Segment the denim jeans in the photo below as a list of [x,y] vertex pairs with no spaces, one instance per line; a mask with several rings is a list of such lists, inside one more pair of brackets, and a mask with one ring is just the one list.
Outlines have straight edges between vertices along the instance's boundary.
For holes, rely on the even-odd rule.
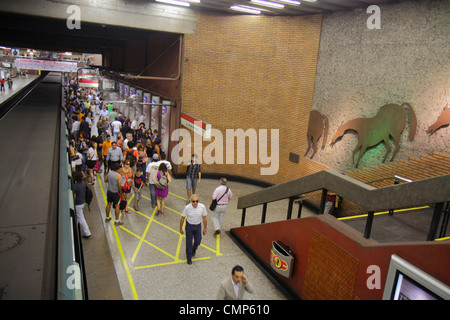
[[155,192],[156,188],[156,185],[152,183],[149,183],[149,187],[150,193],[151,202],[152,206],[156,206],[157,205]]

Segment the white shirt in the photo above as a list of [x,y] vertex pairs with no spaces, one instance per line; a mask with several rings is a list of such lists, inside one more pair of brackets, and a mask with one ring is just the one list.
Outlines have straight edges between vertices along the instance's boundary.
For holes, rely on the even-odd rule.
[[154,176],[158,170],[159,166],[159,161],[155,162],[152,162],[148,163],[146,170],[147,173],[149,173],[148,183],[150,184],[154,184],[153,179]]
[[207,215],[207,213],[206,209],[204,205],[200,203],[198,203],[197,208],[194,208],[191,203],[185,207],[182,213],[182,216],[186,217],[187,222],[192,225],[197,225],[201,223],[202,221],[202,217]]
[[104,116],[104,117],[108,118],[109,113],[107,109],[102,109],[100,112],[100,116]]
[[93,160],[91,161],[98,160],[97,154],[97,150],[93,149],[95,148],[90,147],[88,150],[88,160]]
[[171,163],[169,161],[165,160],[161,160],[158,162],[158,166],[162,163],[164,163],[166,165],[167,169],[167,170],[171,170],[172,168]]
[[116,120],[112,122],[111,125],[113,128],[113,132],[120,132],[121,122],[117,120]]
[[239,283],[236,284],[233,279],[232,277],[231,280],[234,290],[236,298],[240,297],[239,296]]
[[72,131],[71,131],[72,133],[80,131],[79,130],[80,126],[80,122],[78,121],[74,121],[72,125]]

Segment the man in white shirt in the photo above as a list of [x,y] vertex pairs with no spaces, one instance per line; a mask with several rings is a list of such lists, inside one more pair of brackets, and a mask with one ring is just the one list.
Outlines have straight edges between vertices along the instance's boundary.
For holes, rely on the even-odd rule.
[[212,219],[215,231],[214,235],[220,234],[223,223],[223,219],[226,211],[227,205],[232,196],[231,190],[226,186],[227,182],[227,178],[220,178],[220,184],[214,191],[212,197],[213,200],[217,200],[217,204],[216,208],[212,212]]
[[192,257],[195,256],[196,251],[201,242],[202,237],[201,228],[201,224],[203,220],[204,229],[203,230],[203,235],[207,234],[206,233],[207,227],[207,221],[206,217],[207,213],[205,206],[199,202],[199,198],[195,193],[191,197],[191,202],[184,208],[180,222],[180,233],[184,235],[183,226],[185,219],[186,221],[186,250],[187,262],[189,265],[192,264]]
[[163,163],[165,164],[170,175],[173,176],[172,172],[172,168],[171,163],[167,160],[166,159],[166,155],[163,151],[163,153],[161,153],[161,161],[160,159],[159,163]]
[[113,139],[113,141],[117,141],[117,137],[120,132],[122,125],[121,121],[115,120],[111,123],[111,128]]

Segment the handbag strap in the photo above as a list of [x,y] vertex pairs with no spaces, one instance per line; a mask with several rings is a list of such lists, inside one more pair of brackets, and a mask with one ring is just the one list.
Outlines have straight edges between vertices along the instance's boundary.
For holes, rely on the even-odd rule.
[[228,191],[229,187],[228,189],[228,186],[225,192],[217,201],[218,203]]

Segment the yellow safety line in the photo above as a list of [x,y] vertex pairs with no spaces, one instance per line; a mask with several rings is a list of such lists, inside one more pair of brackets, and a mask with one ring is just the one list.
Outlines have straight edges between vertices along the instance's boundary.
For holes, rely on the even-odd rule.
[[[133,296],[135,300],[139,300],[137,293],[131,273],[127,263],[121,242],[119,237],[114,223],[114,219],[111,219],[110,226],[111,224],[112,228],[116,241],[119,251],[122,262],[124,266],[125,270],[131,289]],[[97,173],[97,180],[99,184],[102,194],[104,202],[107,203],[107,201],[105,193],[102,184],[100,176]],[[114,213],[110,212],[111,215],[114,215]]]
[[[154,215],[156,211],[157,210],[153,210],[153,212],[152,216],[149,220],[147,225],[141,238],[138,244],[132,257],[132,263],[134,263],[136,257],[142,245],[144,239],[148,231],[153,220]],[[135,211],[134,209],[133,211]]]
[[187,201],[187,198],[185,198],[176,194],[170,192],[168,193],[176,197],[183,199],[185,201]]
[[[149,265],[137,267],[133,268],[135,269],[143,269],[155,267],[169,265],[184,263],[188,260],[178,260],[180,261],[175,261],[171,262]],[[203,257],[201,258],[193,258],[192,261],[196,261],[205,260],[211,259],[211,257]]]
[[[154,219],[157,208],[156,206],[151,217],[139,211],[129,208],[127,208],[149,219],[149,221],[142,236],[139,236],[123,226],[120,226],[121,229],[127,232],[140,240],[138,245],[132,257],[132,262],[134,262],[143,243],[145,243],[156,249],[174,260],[175,261],[164,263],[160,263],[146,266],[134,267],[135,270],[160,266],[182,263],[186,262],[188,260],[180,260],[179,256],[181,249],[182,241],[185,236],[168,226]],[[152,222],[154,222],[163,227],[179,235],[179,239],[176,251],[176,255],[174,256],[148,241],[144,239]],[[123,250],[115,225],[111,223],[114,233],[125,268],[135,299],[138,299],[136,291]],[[213,249],[201,243],[200,246],[201,246],[214,253],[218,256],[221,256],[220,249],[220,236],[216,236],[216,250]],[[169,207],[165,206],[165,208],[181,216],[181,213]],[[192,259],[194,261],[210,259],[212,257],[204,257]],[[168,193],[186,201],[188,199],[170,192]],[[100,181],[100,187],[106,204],[106,197],[101,183]],[[134,197],[133,193],[128,202],[128,206]],[[152,200],[147,197],[142,195],[142,197],[150,201]],[[98,173],[97,175],[99,182],[100,180]]]
[[221,256],[223,255],[220,252],[220,235],[221,234],[217,235],[216,240],[216,255]]
[[[394,210],[394,213],[397,213],[407,211],[417,210],[422,209],[429,208],[429,206],[422,206],[424,207],[410,208],[406,209],[402,209]],[[338,218],[338,220],[346,220],[358,218],[365,217],[369,216],[367,215],[369,214],[365,214],[361,215],[357,215],[353,216],[345,217]],[[380,215],[387,214],[390,212],[388,211],[382,211],[384,212],[380,212],[374,213],[375,216]]]
[[180,249],[181,251],[181,246],[183,238],[183,234],[182,236],[180,233],[179,238],[176,251],[176,259],[179,259]]
[[154,248],[161,252],[162,253],[170,257],[171,258],[175,259],[175,256],[167,252],[155,245],[150,242],[149,241],[142,238],[128,229],[122,226],[120,226],[120,228],[129,233],[135,237],[139,239],[142,239],[142,241]]

